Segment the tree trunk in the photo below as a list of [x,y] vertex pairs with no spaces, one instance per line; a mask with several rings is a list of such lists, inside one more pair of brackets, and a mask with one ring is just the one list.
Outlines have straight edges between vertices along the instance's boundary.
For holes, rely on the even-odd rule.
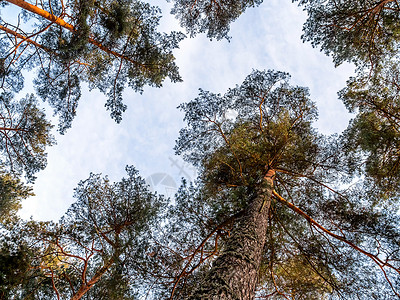
[[234,299],[253,299],[255,295],[255,291],[259,276],[259,269],[263,250],[266,238],[266,234],[268,223],[268,217],[273,187],[273,178],[275,174],[274,170],[269,170],[264,178],[263,183],[255,198],[249,203],[244,214],[237,222],[219,257],[215,261],[212,267],[206,276],[204,280],[192,294],[189,299],[213,299],[217,300]]

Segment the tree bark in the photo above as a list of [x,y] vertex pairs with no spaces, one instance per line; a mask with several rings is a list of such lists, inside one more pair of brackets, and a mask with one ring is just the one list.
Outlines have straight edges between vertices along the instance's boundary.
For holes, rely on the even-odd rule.
[[[76,31],[73,25],[66,22],[62,19],[40,8],[25,1],[21,0],[5,0],[5,1],[13,4],[22,8],[38,15],[67,29],[72,32]],[[120,58],[138,66],[144,69],[150,69],[145,65],[140,63],[124,55],[114,51],[106,47],[99,42],[90,37],[88,39],[89,43],[97,47],[105,52],[114,56]],[[26,41],[31,42],[30,39]],[[38,43],[36,46],[40,46]]]
[[25,1],[21,0],[6,0],[6,2],[8,2],[20,7],[31,12],[41,16],[71,31],[75,31],[73,25],[70,24],[66,22],[62,19],[40,8]]
[[259,276],[259,270],[261,262],[262,254],[266,238],[269,211],[273,186],[273,178],[275,174],[275,170],[269,170],[265,176],[261,187],[257,193],[257,195],[248,205],[244,214],[237,222],[219,257],[215,261],[212,267],[206,276],[204,280],[192,294],[189,299],[225,300],[230,299],[236,299],[247,300],[255,298],[255,292]]

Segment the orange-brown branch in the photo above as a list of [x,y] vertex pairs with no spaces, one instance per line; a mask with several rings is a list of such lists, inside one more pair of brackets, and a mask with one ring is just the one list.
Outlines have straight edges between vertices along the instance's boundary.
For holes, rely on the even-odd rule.
[[15,131],[20,132],[18,131],[26,132],[30,132],[28,131],[23,129],[16,127],[18,128],[10,128],[4,127],[0,127],[0,131]]
[[10,29],[4,26],[0,25],[0,30],[1,30],[14,36],[14,37],[22,39],[22,40],[27,42],[31,44],[48,52],[51,52],[51,50],[34,41],[23,35],[18,33],[17,32]]
[[62,19],[40,8],[25,1],[21,0],[4,0],[6,1],[13,4],[18,6],[24,9],[41,16],[51,21],[52,22],[57,24],[71,31],[75,31],[73,25],[70,24],[66,22]]
[[[6,1],[38,15],[71,31],[71,32],[75,32],[74,26],[66,22],[62,19],[40,8],[25,1],[21,0],[4,0]],[[106,47],[99,42],[89,37],[88,42],[97,47],[105,52],[114,56],[120,58],[138,66],[142,68],[149,69],[146,65],[140,63],[124,55],[114,51]]]
[[295,212],[305,218],[308,222],[312,224],[330,236],[345,243],[357,251],[369,257],[381,268],[387,266],[395,271],[400,274],[400,270],[386,261],[386,262],[382,261],[378,256],[368,252],[362,249],[356,245],[349,241],[343,236],[338,235],[330,231],[321,225],[313,219],[307,214],[299,208],[285,199],[281,196],[273,189],[272,193],[275,198],[281,203],[288,207]]

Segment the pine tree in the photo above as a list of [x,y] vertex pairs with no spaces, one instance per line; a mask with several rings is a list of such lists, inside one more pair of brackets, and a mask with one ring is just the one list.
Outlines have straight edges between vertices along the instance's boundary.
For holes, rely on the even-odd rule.
[[303,40],[311,42],[313,46],[320,46],[322,51],[332,56],[335,64],[338,65],[345,61],[353,62],[361,66],[374,66],[385,60],[387,56],[392,56],[397,53],[400,36],[400,29],[399,25],[400,9],[398,1],[392,0],[382,0],[378,1],[368,0],[323,1],[315,0],[294,0],[293,2],[298,1],[308,13],[308,18],[303,28]]
[[[34,277],[27,279],[26,275],[30,272],[37,276],[37,272],[30,271],[33,255],[23,242],[22,244],[21,240],[14,237],[19,235],[18,234],[17,230],[12,230],[10,235],[1,235],[0,240],[0,300],[21,299],[19,291],[19,287],[29,285],[32,283],[41,283],[36,281]],[[24,299],[32,299],[34,298],[29,296]],[[18,228],[15,225],[14,229]],[[4,228],[1,229],[4,233]],[[11,236],[16,233],[17,235]],[[30,287],[34,287],[34,285]]]
[[22,19],[29,25],[24,29],[20,23],[11,24],[4,18],[0,19],[0,47],[2,54],[0,58],[0,88],[7,92],[19,92],[23,85],[22,71],[37,68],[38,75],[34,82],[39,96],[53,107],[60,120],[59,129],[61,133],[71,126],[81,94],[81,85],[84,81],[91,88],[97,88],[109,97],[105,106],[111,111],[112,118],[119,122],[126,106],[122,101],[122,92],[127,85],[140,93],[145,85],[160,87],[167,76],[174,82],[181,80],[172,52],[183,37],[182,33],[161,34],[156,30],[160,18],[158,9],[140,1],[129,0],[119,1],[110,0],[88,1],[62,1],[54,0],[32,4],[22,0],[2,0],[3,16],[9,3],[22,8]]
[[[182,299],[253,299],[256,295],[260,297],[307,299],[336,298],[384,298],[388,295],[399,296],[399,217],[379,208],[358,184],[347,191],[339,189],[343,179],[355,179],[348,175],[342,143],[338,137],[326,137],[318,134],[311,124],[318,117],[315,105],[311,102],[306,88],[288,85],[289,74],[273,71],[253,71],[241,85],[230,90],[223,96],[202,90],[196,99],[181,106],[185,112],[186,128],[182,129],[175,149],[199,168],[200,175],[196,186],[183,186],[177,195],[176,205],[171,208],[169,229],[157,254],[161,272],[157,275],[159,297]],[[227,117],[233,112],[237,113],[237,118]],[[168,263],[165,271],[160,267]]]
[[21,201],[33,195],[31,188],[26,186],[17,178],[11,174],[7,173],[3,172],[0,172],[0,224],[4,225],[12,223],[13,219],[15,219],[17,211],[21,208]]
[[[166,202],[162,197],[149,192],[145,182],[133,167],[126,167],[128,175],[119,182],[111,183],[108,178],[93,174],[86,180],[80,182],[75,190],[76,201],[64,216],[59,223],[30,221],[19,225],[17,239],[14,245],[25,245],[24,255],[30,255],[29,266],[20,276],[22,280],[13,283],[9,292],[20,295],[22,299],[134,299],[149,275],[144,271],[149,261],[152,244],[151,233],[157,226],[157,217]],[[13,227],[14,232],[18,226]],[[3,250],[8,250],[4,245]]]
[[400,172],[400,105],[399,70],[396,62],[388,61],[372,73],[360,74],[356,77],[348,79],[347,87],[339,92],[340,97],[350,111],[357,114],[348,127],[344,134],[345,148],[348,154],[348,161],[351,168],[370,179],[368,190],[382,191],[387,199],[399,196]]

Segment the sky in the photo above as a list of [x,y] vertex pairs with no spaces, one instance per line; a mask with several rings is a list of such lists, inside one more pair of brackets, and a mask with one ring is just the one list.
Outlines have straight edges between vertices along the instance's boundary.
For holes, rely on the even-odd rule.
[[[189,180],[195,180],[196,170],[179,157],[174,155],[173,147],[181,129],[184,125],[182,112],[176,108],[181,103],[190,101],[197,96],[199,88],[221,94],[243,81],[252,70],[266,70],[271,69],[288,72],[292,75],[291,84],[309,87],[312,100],[316,102],[319,110],[319,119],[315,126],[321,133],[328,134],[340,133],[346,128],[351,117],[337,96],[337,92],[345,86],[346,80],[354,73],[354,66],[347,63],[335,68],[331,58],[301,41],[302,27],[307,14],[289,0],[269,0],[257,7],[249,9],[235,22],[231,26],[230,35],[232,40],[210,41],[204,34],[185,39],[174,53],[183,79],[183,83],[170,83],[167,78],[162,88],[146,88],[141,95],[127,88],[124,93],[124,100],[128,107],[120,124],[115,124],[104,107],[107,98],[97,90],[89,91],[85,87],[72,127],[63,135],[54,132],[58,144],[48,148],[48,165],[46,169],[38,173],[33,189],[36,195],[24,201],[20,216],[26,219],[31,217],[36,220],[52,220],[57,221],[74,201],[73,194],[78,182],[89,177],[90,172],[106,175],[113,181],[119,181],[125,174],[125,165],[134,165],[140,173],[157,192],[172,196],[184,176]],[[172,4],[161,1],[149,1],[153,5],[158,5],[163,11],[159,30],[165,32],[181,30],[177,20],[169,14]],[[34,91],[27,77],[23,93]]]

